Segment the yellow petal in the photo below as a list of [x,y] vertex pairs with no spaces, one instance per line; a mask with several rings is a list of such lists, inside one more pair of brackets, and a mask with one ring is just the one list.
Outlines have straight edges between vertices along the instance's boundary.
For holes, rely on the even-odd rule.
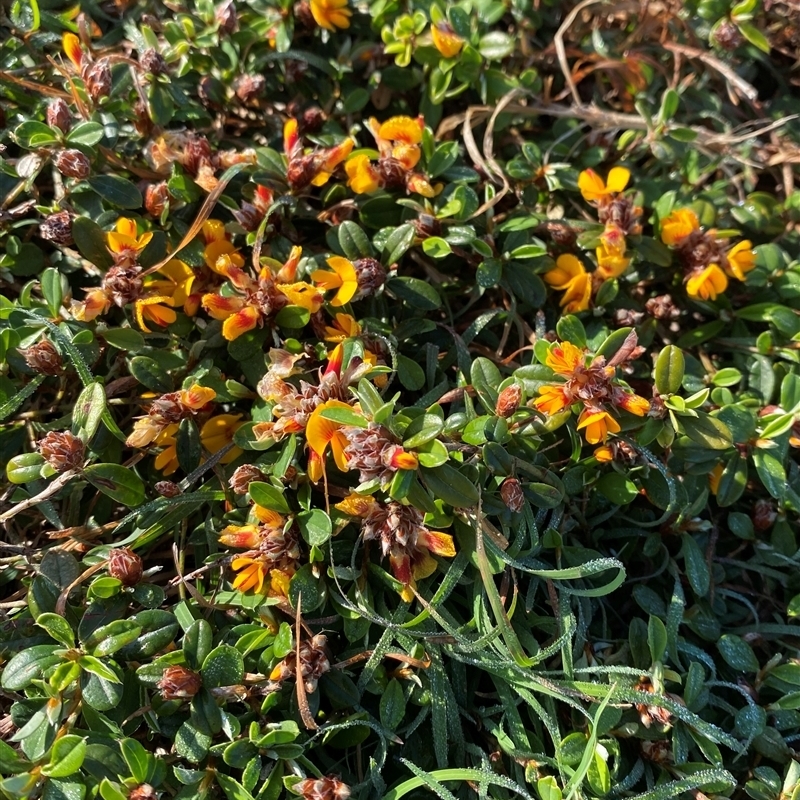
[[626,187],[630,179],[630,171],[623,167],[615,167],[610,170],[608,176],[606,186],[608,192],[618,193],[623,191]]
[[246,306],[239,311],[227,317],[223,323],[222,332],[224,338],[230,342],[247,332],[254,329],[258,324],[261,318],[261,313],[257,308],[250,306]]

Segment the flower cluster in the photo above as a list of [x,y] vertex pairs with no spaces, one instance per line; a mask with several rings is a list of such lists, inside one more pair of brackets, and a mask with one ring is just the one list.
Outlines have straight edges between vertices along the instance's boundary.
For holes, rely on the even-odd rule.
[[[568,341],[555,343],[549,348],[545,363],[557,375],[563,378],[563,382],[543,385],[533,403],[535,409],[548,416],[553,416],[571,407],[577,407],[579,411],[577,429],[583,433],[588,443],[606,445],[609,433],[614,434],[621,432],[620,422],[610,410],[622,410],[639,417],[646,415],[651,406],[647,400],[624,388],[615,381],[616,368],[633,357],[637,344],[636,334],[632,333],[614,355],[608,360],[603,356],[597,356],[587,363],[587,355]],[[607,452],[602,449],[599,457],[606,458]]]
[[687,293],[691,297],[706,301],[715,299],[727,289],[729,276],[743,282],[748,274],[755,266],[755,258],[750,240],[743,240],[731,246],[726,239],[718,236],[715,230],[703,230],[697,215],[689,208],[681,208],[673,211],[661,221],[661,238],[664,244],[674,248],[683,267]]

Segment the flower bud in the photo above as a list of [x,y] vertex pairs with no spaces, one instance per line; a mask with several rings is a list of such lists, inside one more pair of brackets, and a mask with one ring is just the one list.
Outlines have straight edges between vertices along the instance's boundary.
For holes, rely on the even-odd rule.
[[157,493],[163,497],[172,498],[182,494],[182,490],[178,484],[168,480],[156,482],[154,486]]
[[82,75],[87,91],[91,98],[95,103],[110,94],[112,83],[110,64],[109,59],[103,58],[84,69]]
[[316,23],[311,10],[311,6],[308,0],[301,0],[293,5],[293,12],[295,20],[299,25],[308,30],[314,30],[316,26]]
[[522,396],[522,388],[515,383],[508,386],[500,392],[496,403],[495,414],[500,417],[505,418],[509,418],[518,410]]
[[109,553],[108,562],[108,572],[110,576],[119,580],[124,586],[129,587],[134,586],[140,582],[143,571],[143,563],[141,558],[128,547],[112,549]]
[[752,516],[754,527],[757,531],[767,531],[773,524],[778,516],[775,507],[772,501],[764,499],[758,499],[755,504]]
[[195,696],[202,686],[202,680],[199,674],[180,665],[174,665],[166,668],[160,680],[157,685],[164,700],[189,699]]
[[59,172],[66,177],[81,179],[87,178],[91,172],[91,163],[89,159],[82,151],[75,149],[65,149],[56,154],[54,158],[54,163]]
[[164,209],[171,198],[167,183],[162,181],[156,184],[149,184],[145,192],[145,199],[144,203],[147,211],[156,218],[160,217]]
[[37,443],[37,449],[51,467],[59,472],[63,472],[80,469],[84,460],[85,446],[82,440],[68,431],[59,432],[50,431]]
[[217,8],[214,16],[219,24],[219,30],[228,33],[235,32],[238,26],[238,22],[235,8],[232,0],[228,0]]
[[63,363],[60,355],[52,343],[48,339],[43,339],[30,347],[20,351],[29,367],[39,374],[51,376],[60,374],[63,370]]
[[108,297],[119,307],[123,307],[139,298],[143,288],[143,282],[140,276],[141,268],[137,265],[129,267],[121,266],[114,266],[107,272],[102,281],[102,287]]
[[352,262],[355,269],[358,285],[358,289],[353,299],[356,300],[369,296],[374,295],[386,281],[386,271],[382,264],[374,258],[367,257],[358,259]]
[[737,25],[727,18],[723,18],[715,28],[712,35],[715,43],[724,49],[730,51],[737,49],[744,41],[744,39]]
[[207,139],[203,136],[192,136],[185,146],[182,162],[186,169],[191,175],[196,177],[201,166],[209,164],[212,158],[212,154],[211,147]]
[[246,494],[250,483],[256,481],[265,481],[266,477],[262,471],[254,465],[248,465],[239,466],[234,472],[229,481],[229,486],[235,494],[242,495]]
[[150,785],[145,783],[137,786],[133,789],[128,796],[128,800],[156,800],[157,796],[155,789]]
[[521,511],[524,505],[524,496],[521,485],[518,479],[514,477],[508,477],[502,483],[500,489],[500,493],[503,500],[510,511],[517,513]]
[[62,211],[47,216],[39,225],[39,234],[42,238],[55,244],[67,246],[73,243],[72,230],[72,220],[68,211]]
[[68,133],[71,127],[71,116],[69,108],[66,102],[61,98],[55,98],[49,105],[47,109],[46,116],[47,124],[52,127],[59,128],[64,134]]
[[438,236],[442,233],[442,228],[441,224],[437,218],[429,214],[421,214],[411,222],[414,225],[417,235],[421,239],[426,239],[430,237]]
[[237,78],[234,82],[234,91],[238,99],[244,104],[248,104],[256,100],[263,91],[266,85],[266,80],[263,75],[257,75],[245,74]]
[[154,76],[157,76],[166,73],[168,69],[166,61],[160,53],[153,48],[147,48],[141,55],[139,61],[140,65],[144,71]]
[[351,793],[350,787],[334,776],[328,776],[319,778],[308,778],[294,785],[293,790],[298,793],[306,800],[347,800]]

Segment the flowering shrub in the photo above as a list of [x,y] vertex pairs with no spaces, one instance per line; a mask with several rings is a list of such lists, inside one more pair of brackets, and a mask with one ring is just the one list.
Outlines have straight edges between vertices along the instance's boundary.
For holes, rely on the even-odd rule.
[[0,451],[5,472],[0,550],[0,796],[52,800],[244,800],[438,797],[561,798],[791,797],[800,785],[798,514],[800,510],[800,195],[794,186],[800,131],[794,70],[800,17],[792,3],[726,0],[642,5],[466,1],[455,4],[339,0],[62,3],[7,3],[1,68]]

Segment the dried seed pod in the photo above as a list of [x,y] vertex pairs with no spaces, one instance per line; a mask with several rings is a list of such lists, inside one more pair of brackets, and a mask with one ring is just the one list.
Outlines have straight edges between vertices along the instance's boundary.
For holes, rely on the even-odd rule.
[[69,132],[72,122],[69,107],[65,101],[61,98],[55,98],[48,106],[46,114],[47,124],[52,127],[58,128],[65,134]]
[[147,48],[141,55],[139,61],[140,65],[144,71],[156,76],[166,73],[168,69],[166,61],[160,53],[155,48]]
[[508,386],[500,392],[496,403],[495,414],[500,417],[505,418],[509,418],[518,410],[522,396],[522,388],[516,383]]
[[157,796],[155,789],[151,785],[144,783],[146,784],[141,784],[132,789],[128,796],[128,800],[156,800]]
[[257,75],[247,74],[238,77],[234,82],[234,91],[237,97],[242,103],[247,104],[256,100],[260,94],[262,94],[266,86],[266,78],[262,75]]
[[412,221],[419,239],[426,239],[430,237],[441,235],[442,228],[441,224],[437,218],[429,214],[421,214]]
[[229,481],[229,486],[235,494],[242,495],[246,494],[250,483],[256,481],[265,481],[266,477],[262,471],[254,465],[248,465],[239,466],[234,472]]
[[39,374],[51,376],[60,374],[63,370],[63,362],[60,355],[52,343],[48,339],[43,339],[30,347],[19,351],[23,356],[28,366]]
[[88,94],[95,103],[110,94],[112,83],[112,77],[109,59],[103,58],[93,63],[86,68],[82,70],[82,75]]
[[85,453],[85,446],[82,440],[68,431],[59,432],[50,431],[37,443],[37,449],[51,467],[59,472],[65,472],[69,470],[77,470],[82,467]]
[[768,530],[773,524],[777,517],[777,512],[772,501],[765,499],[758,499],[755,504],[752,517],[755,530],[762,531]]
[[91,172],[91,163],[89,159],[82,151],[75,149],[66,149],[61,151],[54,156],[54,163],[59,172],[66,177],[81,179],[87,178]]
[[180,495],[183,491],[177,483],[167,480],[157,482],[154,486],[156,492],[163,497],[170,498]]
[[140,582],[143,571],[143,563],[141,558],[129,548],[125,547],[112,549],[109,553],[108,568],[109,575],[119,580],[124,586],[129,587],[134,586]]
[[143,288],[143,282],[140,276],[141,268],[136,265],[131,266],[114,266],[107,272],[102,281],[102,288],[118,307],[123,307],[139,298]]
[[237,30],[238,22],[235,7],[232,0],[228,0],[217,8],[215,13],[215,17],[219,25],[220,32],[231,33]]
[[207,139],[203,136],[192,136],[185,145],[182,162],[186,169],[192,176],[196,176],[201,166],[211,163],[212,155],[211,147]]
[[744,39],[737,25],[728,19],[723,19],[716,27],[713,32],[713,38],[716,43],[725,50],[732,51],[736,49],[743,44]]
[[293,788],[294,791],[299,793],[305,800],[347,800],[351,792],[350,787],[344,783],[336,776],[327,776],[320,778],[312,778],[306,779],[296,784]]
[[503,500],[506,505],[512,512],[517,513],[521,511],[524,505],[524,494],[520,483],[518,479],[514,477],[508,477],[502,483],[500,489],[500,493]]
[[156,218],[160,217],[164,209],[171,198],[167,183],[163,182],[148,185],[145,194],[145,207],[150,214]]
[[300,2],[296,2],[293,7],[293,12],[295,20],[299,25],[308,30],[314,30],[316,27],[316,23],[313,16],[310,3],[306,0],[300,0]]
[[202,680],[199,674],[180,665],[174,665],[166,668],[160,680],[157,685],[164,700],[189,699],[195,696],[202,686]]
[[68,211],[62,211],[46,216],[39,226],[39,234],[42,238],[55,244],[67,246],[73,243],[72,230],[72,219]]
[[657,320],[668,320],[675,319],[680,315],[680,311],[675,305],[670,295],[661,295],[648,299],[645,305],[646,311]]
[[375,294],[386,281],[386,271],[382,264],[374,258],[367,257],[358,259],[352,263],[356,271],[356,275],[358,283],[358,290],[352,299],[357,300]]

